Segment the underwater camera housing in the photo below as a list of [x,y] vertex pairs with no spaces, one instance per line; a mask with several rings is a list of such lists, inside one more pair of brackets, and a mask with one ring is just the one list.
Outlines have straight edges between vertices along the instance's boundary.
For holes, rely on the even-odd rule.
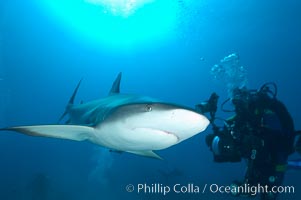
[[231,137],[231,135],[220,133],[221,134],[214,133],[206,136],[206,143],[207,145],[213,153],[214,161],[217,162],[240,162],[241,160],[240,149],[239,151],[240,146],[236,144],[235,140]]

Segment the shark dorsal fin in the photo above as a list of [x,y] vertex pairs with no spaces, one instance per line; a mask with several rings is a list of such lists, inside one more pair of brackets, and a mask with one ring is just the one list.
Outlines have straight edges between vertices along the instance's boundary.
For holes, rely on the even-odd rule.
[[109,95],[118,94],[120,93],[120,83],[121,81],[122,73],[120,72],[113,83],[113,84],[109,93]]

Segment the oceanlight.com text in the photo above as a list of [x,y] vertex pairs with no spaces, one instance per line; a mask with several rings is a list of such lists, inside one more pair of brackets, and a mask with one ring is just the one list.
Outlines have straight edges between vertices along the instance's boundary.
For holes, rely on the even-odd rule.
[[156,194],[167,195],[171,193],[180,194],[200,194],[211,193],[216,194],[214,193],[227,194],[241,194],[254,196],[261,193],[267,193],[282,194],[280,193],[289,194],[295,194],[295,186],[276,186],[270,187],[267,185],[259,185],[261,184],[254,185],[244,184],[239,186],[229,185],[207,184],[202,185],[191,183],[185,184],[181,184],[177,183],[173,185],[167,185],[159,183],[148,184],[146,183],[140,183],[135,185],[129,183],[126,187],[126,192],[135,192],[138,194]]
[[238,186],[231,185],[229,186],[224,186],[216,184],[211,184],[209,187],[209,191],[212,193],[222,193],[241,194],[248,194],[254,196],[260,193],[269,193],[280,194],[282,193],[293,194],[295,193],[295,189],[294,186],[273,186],[271,187],[267,185],[261,185],[259,184],[255,185],[245,184]]

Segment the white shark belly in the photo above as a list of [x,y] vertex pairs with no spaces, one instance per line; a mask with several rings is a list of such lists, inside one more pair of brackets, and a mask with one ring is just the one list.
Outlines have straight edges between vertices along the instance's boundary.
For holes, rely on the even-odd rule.
[[94,135],[90,138],[91,142],[110,148],[123,151],[138,151],[157,150],[164,149],[178,143],[178,138],[174,134],[159,130],[151,128],[138,127],[134,128],[130,128],[119,125],[113,124],[106,124],[106,125],[94,128]]

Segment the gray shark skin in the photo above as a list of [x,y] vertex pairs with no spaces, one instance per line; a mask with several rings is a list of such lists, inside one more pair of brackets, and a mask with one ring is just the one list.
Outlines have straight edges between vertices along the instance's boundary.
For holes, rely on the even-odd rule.
[[69,116],[69,120],[67,120],[67,124],[22,126],[3,128],[0,131],[14,131],[33,136],[38,136],[81,141],[87,140],[95,144],[120,152],[127,152],[143,156],[162,159],[152,151],[164,149],[179,143],[205,130],[209,124],[209,120],[203,115],[185,107],[160,101],[150,97],[119,93],[120,90],[121,72],[117,77],[113,84],[109,94],[107,97],[81,104],[75,105],[74,100],[81,81],[77,86],[67,105],[66,110],[61,119],[67,115]]

